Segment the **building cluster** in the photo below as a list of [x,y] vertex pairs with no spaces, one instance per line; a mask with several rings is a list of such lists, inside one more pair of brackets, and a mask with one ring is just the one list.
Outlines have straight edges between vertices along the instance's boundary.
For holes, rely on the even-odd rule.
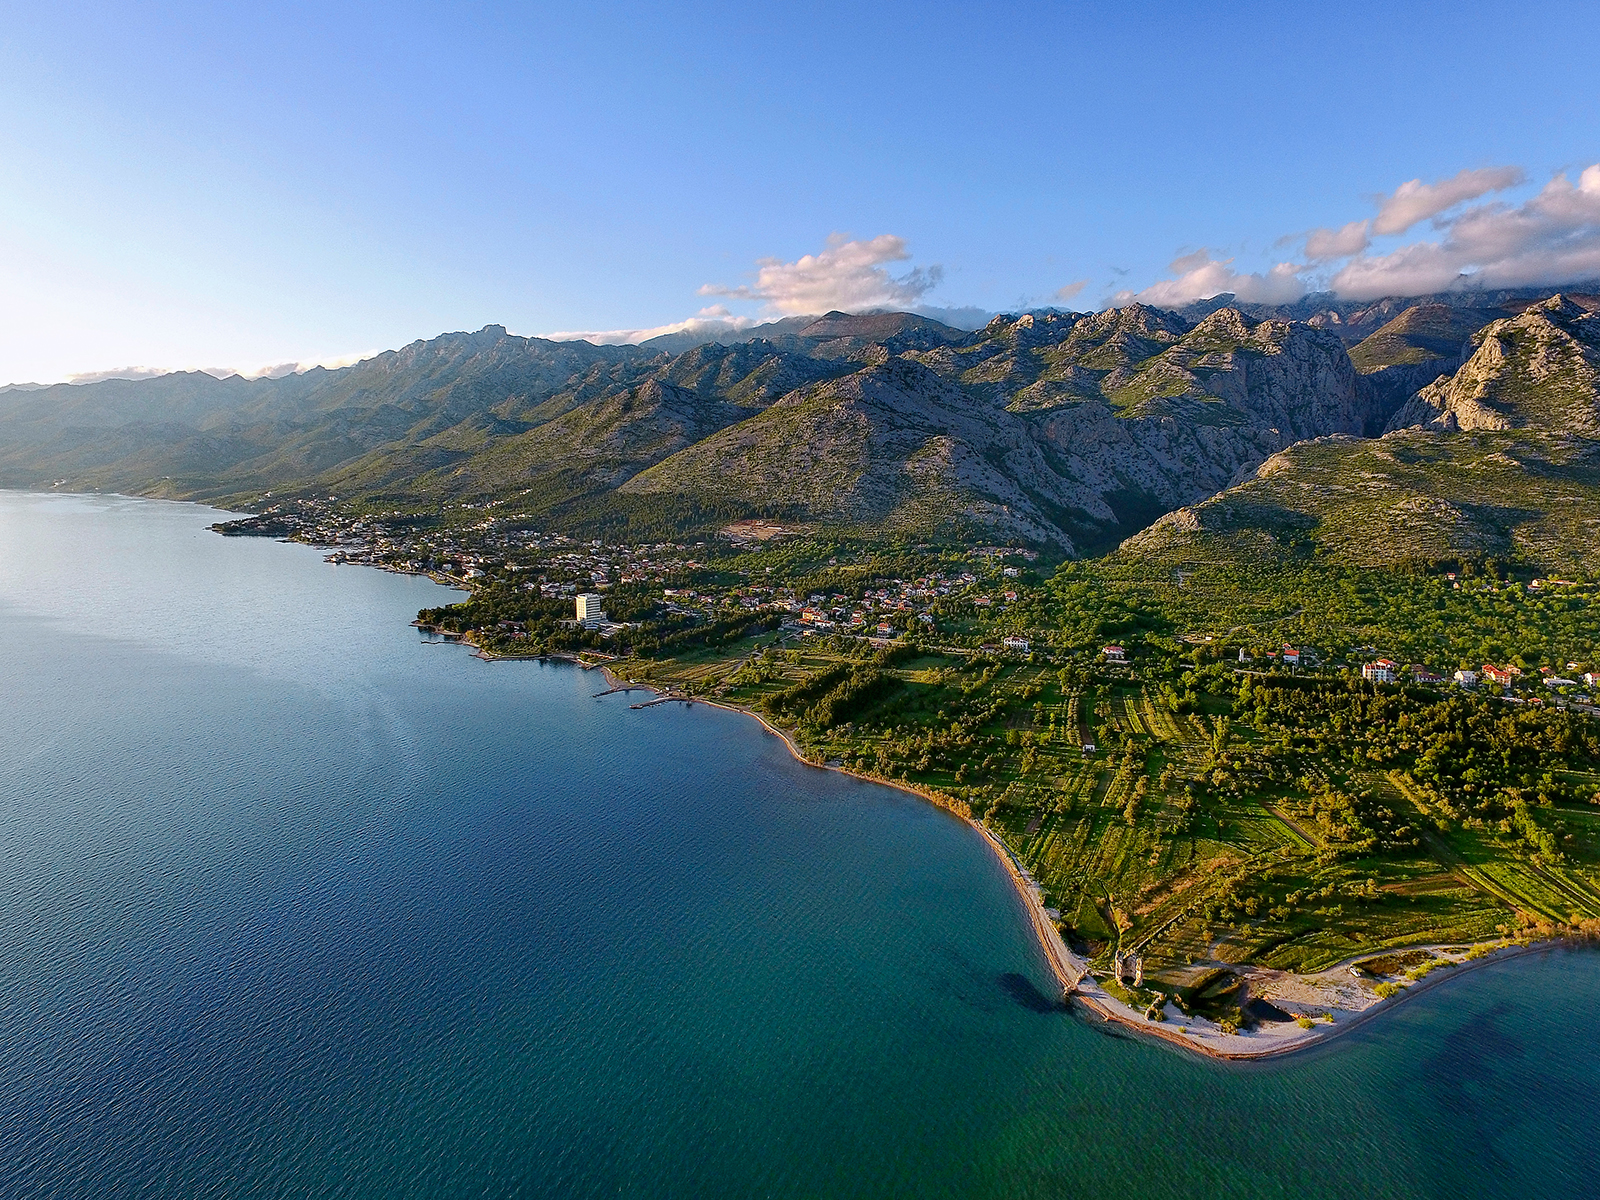
[[[501,516],[445,527],[420,527],[403,513],[355,516],[314,501],[273,509],[274,531],[329,548],[328,560],[425,575],[469,588],[494,578],[548,598],[572,601],[572,623],[608,635],[620,627],[605,614],[603,593],[620,584],[661,584],[661,610],[670,616],[717,620],[737,611],[783,611],[789,630],[804,635],[844,632],[879,640],[896,638],[915,628],[931,631],[940,623],[933,610],[940,601],[953,597],[988,611],[990,621],[1019,600],[1021,568],[998,561],[1007,557],[1036,558],[1035,553],[1011,547],[981,547],[970,553],[974,569],[951,568],[913,578],[881,580],[859,595],[809,593],[747,577],[733,586],[683,585],[673,581],[706,566],[706,542],[608,545],[599,540],[527,531]],[[1016,630],[998,648],[1010,653],[1030,653],[1033,640]],[[486,508],[463,503],[458,509]]]
[[[524,530],[502,516],[444,527],[425,526],[403,512],[353,515],[338,511],[331,500],[282,503],[242,522],[251,532],[290,537],[328,547],[328,561],[371,565],[470,587],[492,578],[546,597],[572,601],[572,624],[609,636],[621,628],[605,613],[604,592],[616,585],[660,584],[661,610],[672,616],[714,621],[740,611],[782,612],[786,630],[804,637],[841,631],[883,642],[919,628],[931,633],[941,624],[935,608],[948,599],[983,611],[986,625],[1004,624],[1003,612],[1019,601],[1021,568],[1003,562],[1007,558],[1033,559],[1033,553],[1010,547],[980,547],[968,553],[975,569],[953,567],[914,578],[881,580],[857,596],[801,592],[749,575],[729,586],[674,583],[705,566],[706,542],[607,545],[598,540]],[[1452,683],[1463,689],[1488,689],[1516,703],[1541,703],[1547,695],[1555,704],[1591,711],[1599,677],[1576,662],[1540,670],[1537,678],[1513,665],[1484,664],[1443,675],[1426,666],[1375,657],[1360,663],[1361,678],[1376,685],[1409,681],[1430,686]],[[1318,665],[1316,650],[1285,643],[1272,650],[1238,650],[1239,663],[1254,663],[1263,654],[1269,668],[1306,669]],[[1035,644],[1025,629],[1015,628],[997,642],[985,642],[979,649],[998,654],[1029,655]],[[1101,659],[1112,667],[1129,663],[1127,649],[1111,643],[1102,648]],[[1531,590],[1570,587],[1568,580],[1534,580]],[[1498,590],[1516,585],[1474,581],[1470,586]]]
[[540,572],[542,579],[531,579],[522,586],[548,595],[573,596],[583,584],[596,589],[614,584],[660,581],[676,572],[701,566],[697,546],[666,542],[628,546],[606,546],[598,539],[582,540],[559,534],[544,534],[506,527],[503,520],[488,520],[468,526],[439,529],[396,528],[381,518],[356,518],[330,511],[314,514],[296,513],[292,533],[299,539],[332,548],[327,560],[338,563],[358,563],[406,573],[425,574],[449,583],[466,583],[499,573]]
[[1600,673],[1581,670],[1581,664],[1573,662],[1566,663],[1567,676],[1552,667],[1539,668],[1537,681],[1530,673],[1514,665],[1482,664],[1478,669],[1464,668],[1456,669],[1449,678],[1425,666],[1412,664],[1403,668],[1391,660],[1380,658],[1361,664],[1362,678],[1368,682],[1390,684],[1406,679],[1415,683],[1433,686],[1450,683],[1464,690],[1485,690],[1517,703],[1543,704],[1544,698],[1538,695],[1522,696],[1517,693],[1536,683],[1554,694],[1554,702],[1559,706],[1570,706],[1594,712],[1593,691],[1600,683]]

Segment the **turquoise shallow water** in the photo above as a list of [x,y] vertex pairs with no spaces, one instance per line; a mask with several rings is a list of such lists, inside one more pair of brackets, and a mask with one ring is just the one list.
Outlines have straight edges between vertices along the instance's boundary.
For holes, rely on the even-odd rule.
[[428,582],[324,564],[315,550],[207,533],[213,512],[155,501],[0,495],[0,1196],[657,1196],[1424,1197],[1598,1195],[1600,1047],[1587,1028],[1600,996],[1600,954],[1566,951],[1488,968],[1434,991],[1318,1053],[1266,1066],[1221,1066],[1108,1033],[1048,1004],[1049,978],[1005,875],[974,833],[944,813],[892,791],[798,765],[751,720],[704,706],[631,710],[593,675],[563,667],[479,662],[457,647],[424,644],[406,622],[444,593]]

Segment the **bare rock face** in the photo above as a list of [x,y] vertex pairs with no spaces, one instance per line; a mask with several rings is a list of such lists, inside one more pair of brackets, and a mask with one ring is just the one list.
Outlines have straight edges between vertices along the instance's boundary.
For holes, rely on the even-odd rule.
[[1590,312],[1559,294],[1528,308],[1515,317],[1494,321],[1473,337],[1474,351],[1457,372],[1420,390],[1389,422],[1392,429],[1418,427],[1433,431],[1534,429],[1569,433],[1588,438],[1600,437],[1600,313]]
[[1083,488],[1056,472],[1023,422],[1001,409],[975,402],[963,390],[912,359],[886,357],[840,379],[789,394],[758,415],[723,430],[645,470],[622,487],[623,493],[709,496],[822,521],[909,530],[981,526],[1009,536],[1072,547],[1072,538],[1052,517],[1050,509],[1091,498]]
[[1372,395],[1363,388],[1338,338],[1301,324],[1253,320],[1234,310],[1224,308],[1120,378],[1108,372],[1111,395],[1029,414],[1039,435],[1060,459],[1065,473],[1099,494],[1084,509],[1103,515],[1106,495],[1130,490],[1144,494],[1159,508],[1169,509],[1195,502],[1249,476],[1269,456],[1300,440],[1337,433],[1360,435],[1373,424]]
[[1373,421],[1369,398],[1337,337],[1300,324],[1252,319],[1233,309],[1218,310],[1191,328],[1174,314],[1135,306],[1089,316],[1042,314],[996,320],[967,344],[861,355],[854,373],[783,397],[765,411],[672,456],[623,485],[626,493],[706,494],[756,507],[766,504],[819,521],[881,526],[970,522],[1005,534],[1072,548],[1101,534],[1138,527],[1172,508],[1199,500],[1249,476],[1269,456],[1306,437],[1363,433]]

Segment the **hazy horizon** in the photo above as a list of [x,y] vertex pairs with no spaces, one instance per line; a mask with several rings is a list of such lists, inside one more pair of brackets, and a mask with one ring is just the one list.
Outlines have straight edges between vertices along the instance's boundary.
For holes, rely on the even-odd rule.
[[522,334],[627,341],[678,331],[741,328],[795,314],[885,308],[981,315],[1056,306],[1090,310],[1135,299],[1170,307],[1228,291],[1247,301],[1282,302],[1324,288],[1350,299],[1435,292],[1463,280],[1494,288],[1600,276],[1600,122],[1586,80],[1600,16],[1591,6],[1553,5],[1538,26],[1507,26],[1498,13],[1366,5],[1313,14],[1254,4],[1190,15],[1107,5],[1010,5],[974,17],[955,6],[767,13],[728,7],[618,14],[553,6],[492,6],[467,13],[345,5],[228,11],[187,3],[156,12],[80,2],[14,13],[0,51],[0,145],[12,170],[0,197],[0,379],[20,383],[177,368],[269,373],[350,361],[444,331],[501,324]]

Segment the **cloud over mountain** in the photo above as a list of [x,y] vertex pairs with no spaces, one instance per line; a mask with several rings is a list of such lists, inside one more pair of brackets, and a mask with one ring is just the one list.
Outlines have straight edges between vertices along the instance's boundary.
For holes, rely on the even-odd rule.
[[770,258],[759,261],[755,284],[735,286],[707,284],[698,289],[701,295],[764,301],[779,314],[790,315],[883,308],[910,308],[942,281],[942,267],[916,268],[899,277],[894,276],[885,264],[907,261],[910,257],[904,239],[887,233],[868,240],[850,240],[843,234],[830,235],[826,249],[816,255],[804,255],[792,263]]
[[1402,234],[1419,222],[1438,215],[1463,202],[1516,186],[1524,181],[1524,172],[1515,166],[1461,171],[1454,178],[1427,185],[1418,179],[1406,182],[1384,200],[1372,225],[1373,232],[1380,235]]
[[702,309],[694,316],[685,320],[647,328],[594,331],[559,331],[541,335],[550,340],[559,341],[583,340],[598,345],[616,345],[635,344],[660,336],[681,333],[687,333],[709,337],[746,330],[758,323],[756,318],[733,314],[725,305],[713,305]]
[[1576,185],[1564,174],[1557,174],[1534,196],[1518,206],[1495,202],[1470,206],[1454,216],[1434,220],[1443,235],[1439,240],[1413,242],[1381,255],[1358,254],[1331,278],[1331,288],[1342,296],[1359,300],[1387,295],[1412,295],[1444,290],[1468,281],[1475,285],[1498,287],[1564,283],[1600,276],[1600,163],[1584,168]]
[[1232,259],[1216,259],[1203,247],[1196,251],[1174,260],[1168,267],[1177,277],[1159,282],[1138,292],[1124,291],[1114,296],[1114,303],[1121,305],[1135,300],[1156,307],[1180,307],[1198,300],[1225,293],[1233,293],[1242,301],[1254,303],[1287,303],[1299,298],[1306,289],[1298,274],[1303,268],[1299,265],[1288,262],[1278,264],[1265,273],[1245,273],[1232,270]]
[[[1356,300],[1428,294],[1462,286],[1509,287],[1567,283],[1600,277],[1600,163],[1584,169],[1575,185],[1565,174],[1557,174],[1536,195],[1517,205],[1483,198],[1522,185],[1527,174],[1516,166],[1463,170],[1452,177],[1431,183],[1413,178],[1379,200],[1377,215],[1333,228],[1317,228],[1304,235],[1304,263],[1281,262],[1265,272],[1236,271],[1232,259],[1215,258],[1205,248],[1172,261],[1172,276],[1142,289],[1117,292],[1114,304],[1136,301],[1173,308],[1229,292],[1248,303],[1291,303],[1316,286],[1325,286],[1344,298]],[[1374,239],[1398,238],[1426,220],[1442,235],[1435,240],[1418,240],[1373,253]]]
[[243,368],[230,366],[172,367],[132,366],[69,375],[62,381],[71,384],[87,384],[115,380],[138,380],[154,378],[182,371],[199,371],[218,379],[236,376],[246,379],[277,379],[306,372],[319,367],[332,370],[352,365],[379,354],[378,349],[306,360],[284,361]]
[[1403,234],[1421,221],[1438,216],[1459,204],[1519,185],[1525,180],[1524,172],[1515,166],[1472,170],[1464,169],[1453,178],[1430,184],[1416,178],[1403,184],[1381,201],[1378,215],[1374,218],[1350,222],[1336,231],[1324,228],[1315,229],[1306,235],[1306,257],[1314,262],[1350,257],[1364,251],[1371,245],[1372,235],[1385,236]]
[[[1286,304],[1324,287],[1351,301],[1428,294],[1465,286],[1510,287],[1578,282],[1600,277],[1600,163],[1584,168],[1576,183],[1561,173],[1521,204],[1494,198],[1527,182],[1526,172],[1518,165],[1465,169],[1440,180],[1411,179],[1373,200],[1375,215],[1279,239],[1278,245],[1301,243],[1301,255],[1252,272],[1204,246],[1172,260],[1168,277],[1144,287],[1118,290],[1109,299],[1113,307],[1135,302],[1172,309],[1228,293],[1245,303]],[[788,261],[776,258],[759,259],[752,283],[701,285],[699,294],[760,305],[754,315],[737,314],[722,303],[707,307],[688,319],[648,328],[561,332],[544,335],[556,340],[585,340],[598,344],[630,344],[669,334],[689,334],[715,340],[778,317],[907,309],[962,328],[978,328],[994,314],[977,307],[943,308],[926,301],[944,278],[939,264],[894,272],[912,258],[905,239],[889,233],[862,240],[834,233],[823,250]],[[1055,304],[1071,304],[1090,282],[1078,279],[1050,296]],[[1425,221],[1436,235],[1407,242],[1404,237]]]
[[722,303],[704,308],[690,319],[648,328],[557,332],[541,335],[553,340],[585,340],[595,344],[636,344],[662,335],[688,333],[709,338],[742,331],[776,317],[818,315],[835,310],[856,313],[884,310],[910,310],[965,328],[981,326],[992,314],[985,310],[968,307],[944,308],[925,304],[922,299],[942,282],[941,266],[918,267],[896,277],[887,265],[911,259],[904,238],[886,234],[862,241],[835,233],[828,238],[826,249],[788,263],[778,258],[759,259],[754,283],[743,285],[703,284],[698,294],[763,303],[763,316],[737,315]]

